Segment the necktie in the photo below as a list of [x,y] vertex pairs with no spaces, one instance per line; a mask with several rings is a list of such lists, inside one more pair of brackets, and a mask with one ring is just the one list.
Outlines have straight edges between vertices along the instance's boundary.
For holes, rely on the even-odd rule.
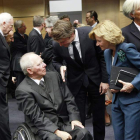
[[45,89],[45,85],[44,81],[41,80],[39,84],[43,89]]
[[78,64],[82,64],[81,57],[80,59],[79,53],[75,45],[75,42],[72,42],[73,48],[73,52],[75,60]]

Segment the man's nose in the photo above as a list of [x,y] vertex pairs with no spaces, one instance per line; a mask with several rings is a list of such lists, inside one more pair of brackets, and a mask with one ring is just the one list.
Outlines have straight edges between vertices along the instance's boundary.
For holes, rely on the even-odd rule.
[[43,61],[43,67],[46,67],[46,65]]

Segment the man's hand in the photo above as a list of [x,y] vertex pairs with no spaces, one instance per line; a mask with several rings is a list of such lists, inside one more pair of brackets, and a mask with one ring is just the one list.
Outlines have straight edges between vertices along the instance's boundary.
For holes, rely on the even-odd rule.
[[100,95],[105,94],[106,93],[108,88],[109,88],[109,84],[107,83],[102,83],[101,81],[99,89]]
[[84,128],[84,127],[80,121],[75,121],[77,120],[71,122],[72,130],[74,129],[74,126],[80,126],[78,127]]
[[119,91],[121,92],[125,92],[129,93],[132,92],[133,88],[134,90],[134,87],[131,83],[125,82],[121,80],[117,80],[124,85],[123,86],[123,88]]
[[67,67],[65,66],[61,66],[60,69],[60,71],[63,82],[65,82],[65,74]]
[[12,77],[12,81],[15,85],[16,81],[16,77]]
[[72,140],[72,136],[68,133],[64,131],[56,130],[54,133],[63,140]]

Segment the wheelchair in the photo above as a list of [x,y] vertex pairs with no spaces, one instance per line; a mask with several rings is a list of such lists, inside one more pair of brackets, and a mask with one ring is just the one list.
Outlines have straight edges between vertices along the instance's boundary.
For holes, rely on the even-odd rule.
[[29,127],[26,123],[21,123],[23,124],[19,125],[15,132],[14,132],[12,140],[39,140],[39,139],[35,137],[33,133]]

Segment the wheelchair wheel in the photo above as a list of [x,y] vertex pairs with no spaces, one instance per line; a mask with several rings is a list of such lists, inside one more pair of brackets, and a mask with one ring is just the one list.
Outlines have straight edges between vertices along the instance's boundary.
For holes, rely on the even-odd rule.
[[13,133],[13,137],[12,140],[35,140],[34,134],[32,133],[29,127],[26,123],[23,123],[19,126],[18,127],[14,134]]

